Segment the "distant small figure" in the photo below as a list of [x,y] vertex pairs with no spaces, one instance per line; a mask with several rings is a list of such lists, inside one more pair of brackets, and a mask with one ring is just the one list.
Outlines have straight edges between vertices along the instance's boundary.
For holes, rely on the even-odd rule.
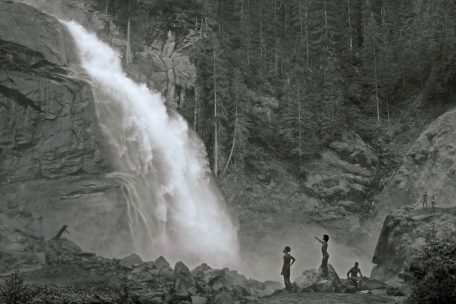
[[325,234],[324,236],[323,234],[323,241],[316,237],[314,238],[322,244],[321,250],[323,255],[321,267],[322,271],[322,275],[324,278],[328,278],[328,263],[329,257],[328,250],[327,252],[328,246],[329,236]]
[[435,211],[435,207],[436,203],[435,201],[435,197],[434,194],[431,198],[431,203],[430,201],[432,213],[436,212]]
[[428,207],[427,198],[427,192],[425,191],[423,192],[422,203],[422,207],[423,209]]
[[291,289],[291,283],[290,279],[291,267],[294,263],[295,262],[295,258],[290,254],[291,248],[288,246],[286,246],[283,251],[284,254],[283,259],[283,265],[281,275],[283,275],[285,284],[286,290],[290,291]]
[[[363,277],[361,271],[358,266],[359,266],[359,262],[355,262],[354,267],[351,268],[347,273],[347,278],[352,281],[355,286],[358,287],[359,287],[359,283],[360,281]],[[359,278],[358,276],[358,272],[360,276]]]
[[375,202],[373,199],[370,203],[369,210],[369,216],[372,217],[375,215]]

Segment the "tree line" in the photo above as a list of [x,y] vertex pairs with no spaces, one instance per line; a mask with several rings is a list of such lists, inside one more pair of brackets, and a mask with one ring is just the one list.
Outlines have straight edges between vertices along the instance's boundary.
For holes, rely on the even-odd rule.
[[[295,161],[310,159],[344,130],[350,129],[373,139],[381,134],[391,121],[406,119],[405,105],[414,104],[417,96],[423,111],[451,106],[454,100],[456,67],[454,47],[456,40],[456,2],[449,0],[198,0],[136,1],[131,0],[127,9],[137,20],[132,23],[133,39],[139,43],[150,41],[160,31],[171,29],[185,34],[189,29],[201,34],[192,52],[192,59],[197,68],[197,81],[192,97],[180,110],[202,137],[207,147],[214,173],[220,177],[243,168],[246,164],[246,159],[254,155],[275,155],[279,158]],[[101,4],[108,1],[124,24],[129,24],[120,8],[126,9],[125,1],[113,0],[100,0]]]

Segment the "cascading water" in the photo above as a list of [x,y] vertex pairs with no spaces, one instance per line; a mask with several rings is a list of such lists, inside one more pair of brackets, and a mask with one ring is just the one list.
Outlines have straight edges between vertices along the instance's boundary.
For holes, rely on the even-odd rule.
[[126,76],[122,69],[118,53],[76,22],[64,22],[73,37],[80,54],[82,66],[91,78],[96,98],[96,105],[99,121],[108,141],[116,171],[113,175],[123,183],[128,203],[128,211],[129,223],[136,251],[145,259],[153,259],[159,255],[193,264],[205,261],[218,266],[234,266],[238,263],[239,250],[237,230],[226,209],[224,201],[211,176],[204,146],[199,138],[188,126],[185,120],[176,113],[169,113],[160,94],[151,92],[144,84],[137,84]]

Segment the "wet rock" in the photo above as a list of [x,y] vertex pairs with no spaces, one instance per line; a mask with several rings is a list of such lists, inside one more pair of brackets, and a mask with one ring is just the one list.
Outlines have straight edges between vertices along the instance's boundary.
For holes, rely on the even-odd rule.
[[205,263],[204,263],[198,266],[193,270],[191,272],[192,275],[195,279],[202,280],[204,279],[204,272],[213,269]]
[[295,279],[295,283],[299,291],[303,292],[312,290],[314,285],[317,283],[320,278],[319,272],[315,269],[307,269],[302,272],[301,276]]
[[148,262],[144,262],[137,264],[134,265],[132,270],[130,271],[133,273],[138,273],[146,271],[157,274],[159,273],[159,270],[155,262],[149,261]]
[[171,269],[169,262],[162,256],[160,256],[154,262],[158,269],[162,269],[167,268]]
[[341,292],[341,281],[337,273],[331,264],[328,264],[328,277],[326,278],[323,277],[321,267],[318,271],[315,269],[308,269],[303,271],[302,275],[295,279],[295,283],[297,291],[306,292],[312,291],[327,292]]
[[[55,18],[45,14],[27,5],[4,1],[0,3],[0,40],[9,42],[26,47],[34,52],[37,56],[42,56],[41,64],[46,64],[46,62],[59,66],[67,65],[70,61],[77,58],[66,34],[66,31],[62,24]],[[12,54],[12,61],[20,54]]]
[[232,295],[226,291],[221,291],[223,292],[218,293],[214,300],[214,304],[234,304],[235,302],[235,301]]
[[336,292],[336,289],[334,285],[334,282],[329,280],[319,280],[314,286],[314,290],[317,292]]
[[203,294],[211,294],[212,292],[212,290],[210,286],[204,282],[202,281],[195,281],[195,289],[196,289],[198,293]]
[[178,262],[175,266],[174,270],[174,274],[176,278],[175,286],[175,290],[179,292],[184,291],[188,291],[189,289],[194,287],[194,281],[189,269],[188,268],[184,263],[180,262]]
[[48,238],[52,237],[64,224],[69,226],[71,233],[67,236],[85,250],[105,255],[116,256],[127,254],[133,246],[125,214],[126,210],[125,199],[117,183],[106,178],[109,165],[104,145],[101,141],[103,137],[98,126],[92,89],[87,82],[77,79],[74,74],[70,75],[67,66],[76,62],[73,41],[61,23],[56,19],[29,6],[8,1],[0,1],[0,52],[7,57],[0,60],[0,98],[3,104],[0,108],[0,185],[0,210],[8,210],[6,205],[12,202],[18,206],[7,213],[8,220]]
[[191,303],[194,304],[206,304],[208,300],[207,299],[206,297],[196,296],[192,296],[191,299]]
[[385,283],[381,281],[364,277],[360,282],[360,288],[363,289],[371,290],[378,289],[387,289],[389,286]]
[[132,254],[119,260],[119,264],[126,267],[131,268],[136,265],[140,264],[143,262],[141,258],[137,255],[136,254]]

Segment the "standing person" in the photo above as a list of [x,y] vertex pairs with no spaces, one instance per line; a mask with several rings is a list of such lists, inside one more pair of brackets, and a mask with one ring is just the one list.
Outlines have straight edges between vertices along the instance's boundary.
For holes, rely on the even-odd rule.
[[428,207],[427,198],[427,192],[425,191],[423,192],[422,203],[422,207],[423,209]]
[[327,250],[328,248],[328,246],[329,236],[325,234],[323,236],[323,241],[316,237],[314,238],[322,244],[321,250],[323,255],[321,267],[322,271],[322,275],[324,278],[328,278],[328,265],[329,255]]
[[290,291],[291,289],[290,273],[291,267],[294,263],[295,262],[295,258],[290,254],[291,248],[288,246],[286,246],[283,251],[284,254],[283,259],[283,265],[281,275],[283,275],[285,284],[286,290]]
[[[355,262],[354,267],[353,267],[349,270],[347,274],[347,278],[351,280],[356,287],[360,286],[359,285],[359,281],[363,278],[361,271],[358,266],[359,266],[359,262]],[[360,276],[358,279],[358,272]]]
[[432,214],[433,213],[435,212],[435,204],[436,206],[435,198],[434,194],[431,198],[431,202],[430,202],[432,210]]

